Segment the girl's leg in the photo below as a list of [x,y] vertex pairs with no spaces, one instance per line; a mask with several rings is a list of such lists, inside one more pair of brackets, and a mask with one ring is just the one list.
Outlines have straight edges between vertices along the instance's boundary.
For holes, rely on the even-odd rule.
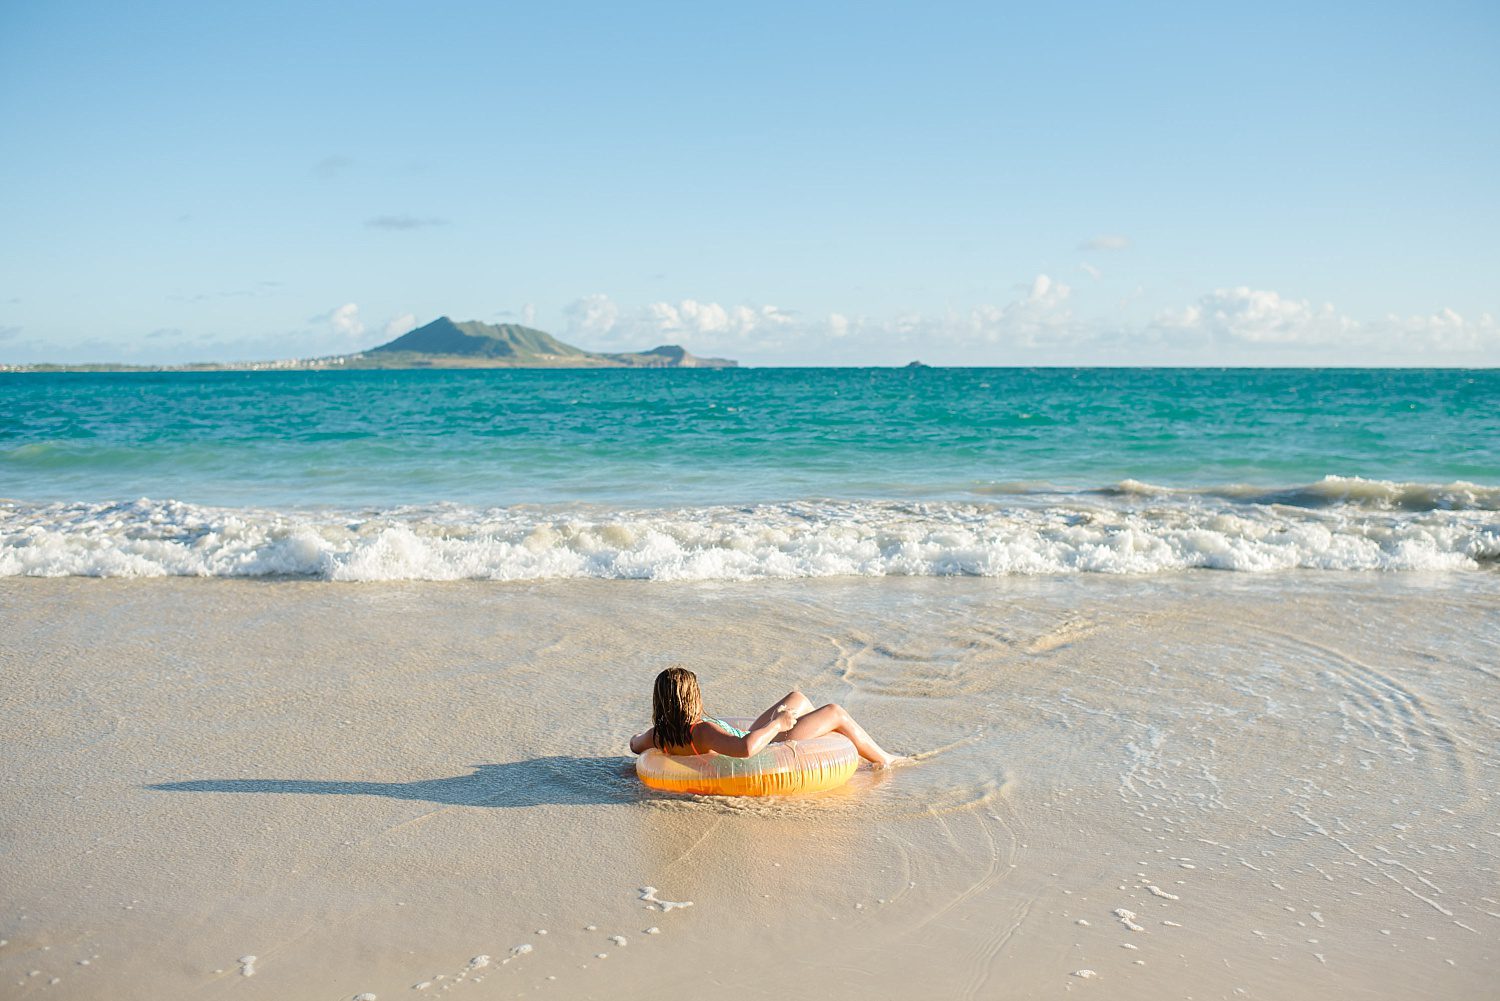
[[770,707],[755,720],[750,729],[758,729],[770,721],[780,707],[784,706],[799,717],[813,709],[812,703],[799,690],[794,690]]
[[779,736],[786,740],[807,740],[822,736],[830,732],[839,732],[850,739],[861,757],[880,767],[888,767],[896,758],[883,750],[851,716],[843,707],[835,703],[826,705],[802,716],[793,728]]

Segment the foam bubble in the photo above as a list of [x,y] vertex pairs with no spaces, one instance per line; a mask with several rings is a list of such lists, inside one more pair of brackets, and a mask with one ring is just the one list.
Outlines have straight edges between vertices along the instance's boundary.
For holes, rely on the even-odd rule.
[[[916,576],[1166,572],[1192,568],[1261,572],[1298,568],[1336,570],[1455,570],[1500,561],[1500,488],[1325,480],[1316,486],[1328,504],[1290,507],[1261,494],[1245,501],[1228,491],[1102,496],[1019,497],[1011,504],[943,502],[827,501],[668,510],[499,508],[483,510],[451,505],[371,511],[229,509],[147,499],[114,504],[0,502],[0,576],[296,576],[330,580],[400,580],[616,578],[671,580],[730,580],[838,576]],[[1369,503],[1369,496],[1407,498],[1399,503]]]
[[640,887],[640,900],[645,901],[649,906],[653,906],[664,912],[669,912],[674,909],[690,907],[695,903],[691,901],[669,901],[660,899],[657,895],[658,891],[654,886]]

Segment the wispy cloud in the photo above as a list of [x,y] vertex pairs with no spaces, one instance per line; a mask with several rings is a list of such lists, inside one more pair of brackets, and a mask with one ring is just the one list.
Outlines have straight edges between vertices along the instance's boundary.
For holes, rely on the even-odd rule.
[[1126,236],[1115,234],[1101,234],[1093,237],[1079,244],[1077,249],[1084,251],[1122,251],[1128,249],[1131,245],[1131,240]]
[[510,309],[500,310],[494,313],[493,317],[508,322],[517,321],[524,326],[535,326],[537,310],[535,303],[526,303],[519,311]]
[[314,173],[322,177],[329,178],[338,176],[342,174],[354,165],[354,159],[341,154],[332,154],[321,159],[312,168]]
[[627,312],[606,295],[597,293],[576,300],[564,310],[568,336],[587,341],[589,346],[619,348],[648,348],[666,341],[684,342],[695,352],[735,350],[746,347],[762,350],[778,349],[785,346],[778,333],[792,330],[797,322],[794,315],[774,305],[729,305],[692,299],[653,302]]
[[1115,295],[1085,295],[1045,272],[1018,286],[1014,298],[933,312],[913,311],[871,316],[844,309],[810,317],[772,305],[731,305],[692,298],[628,308],[599,293],[575,301],[567,310],[567,336],[584,347],[615,350],[644,348],[666,341],[679,342],[698,354],[725,354],[749,362],[807,364],[886,364],[919,359],[940,364],[1319,364],[1493,364],[1500,359],[1500,326],[1492,315],[1465,316],[1448,308],[1430,314],[1359,319],[1333,306],[1246,287],[1219,289],[1145,319],[1124,318],[1139,289],[1120,302]]
[[363,337],[367,327],[360,315],[359,305],[351,301],[325,312],[308,318],[307,323],[322,327],[326,332],[324,336],[316,339],[319,344],[332,350],[348,350]]
[[398,337],[416,328],[418,324],[415,315],[410,313],[403,313],[392,318],[384,325],[383,332],[387,339]]
[[1045,274],[1037,274],[1016,299],[1003,303],[982,303],[966,309],[951,309],[939,314],[911,312],[891,317],[852,317],[839,313],[830,314],[820,330],[806,332],[814,336],[798,338],[802,342],[818,340],[818,335],[841,344],[837,351],[847,355],[857,347],[884,362],[936,351],[942,361],[954,363],[977,354],[976,363],[993,362],[993,352],[1056,350],[1088,338],[1089,327],[1075,318],[1072,309],[1072,287]]
[[274,294],[274,290],[283,284],[278,281],[259,281],[254,288],[244,288],[213,292],[203,292],[188,294],[174,294],[167,297],[171,301],[196,303],[220,299],[261,297]]
[[620,313],[619,307],[605,293],[594,293],[575,300],[563,309],[568,334],[607,338],[614,332],[619,323]]
[[1189,306],[1163,311],[1156,319],[1156,326],[1169,331],[1196,334],[1218,340],[1252,344],[1290,344],[1313,345],[1349,342],[1360,324],[1336,310],[1330,302],[1316,305],[1308,301],[1285,298],[1275,291],[1238,287],[1211,291]]
[[[52,362],[66,363],[117,362],[148,364],[172,364],[201,361],[230,362],[312,358],[343,354],[369,347],[367,326],[356,303],[349,302],[307,319],[305,326],[274,333],[261,333],[250,336],[225,335],[211,330],[169,327],[149,331],[130,340],[98,338],[46,343],[33,338],[9,343],[0,361],[19,363]],[[388,331],[400,328],[407,315],[393,317],[383,328]]]
[[[1244,286],[1215,289],[1148,318],[1130,319],[1113,292],[1094,291],[1091,282],[1078,291],[1049,274],[1037,274],[1008,299],[941,310],[865,315],[849,309],[808,315],[769,304],[728,304],[695,298],[624,305],[599,292],[579,299],[565,308],[562,337],[590,350],[639,350],[674,341],[701,355],[723,355],[754,364],[898,364],[915,359],[937,364],[1117,364],[1300,365],[1379,364],[1494,365],[1500,362],[1500,324],[1492,313],[1464,314],[1448,307],[1417,315],[1352,316],[1330,303]],[[0,326],[5,362],[249,360],[324,356],[366,348],[380,334],[392,339],[416,325],[415,313],[400,313],[381,323],[367,321],[357,303],[349,301],[309,319],[303,328],[266,336],[231,338],[167,327],[121,342],[94,340],[50,344],[23,338],[20,326]],[[533,305],[518,310],[523,323],[535,322]]]
[[718,303],[685,299],[676,303],[658,302],[647,305],[642,319],[643,325],[662,335],[710,335],[719,340],[740,339],[750,335],[786,328],[795,322],[792,316],[773,305],[739,305],[726,307]]
[[1334,305],[1284,297],[1275,291],[1239,287],[1213,290],[1186,307],[1162,311],[1155,319],[1152,326],[1180,343],[1197,342],[1223,347],[1278,348],[1326,354],[1330,349],[1344,352],[1350,362],[1362,363],[1372,359],[1421,353],[1460,354],[1500,351],[1500,326],[1488,312],[1469,319],[1447,307],[1430,314],[1406,316],[1391,314],[1372,320],[1361,320],[1340,312]]
[[330,316],[329,325],[334,333],[353,339],[362,335],[366,327],[360,318],[357,304],[350,302],[335,309]]
[[367,220],[365,224],[369,228],[403,231],[434,227],[447,226],[447,220],[433,217],[422,217],[400,214],[377,216]]

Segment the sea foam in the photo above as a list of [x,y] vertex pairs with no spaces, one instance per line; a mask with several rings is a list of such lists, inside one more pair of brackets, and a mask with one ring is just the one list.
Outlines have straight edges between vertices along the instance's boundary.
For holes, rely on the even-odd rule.
[[[600,578],[668,580],[730,580],[838,576],[914,576],[1103,573],[1147,574],[1199,568],[1252,572],[1287,570],[1469,570],[1500,559],[1500,492],[1467,484],[1432,486],[1329,480],[1319,485],[1238,497],[1233,489],[1183,491],[1127,483],[1103,492],[1010,496],[1007,502],[812,501],[673,509],[404,507],[374,510],[218,508],[149,498],[117,504],[0,502],[0,576],[288,576],[341,581]],[[1323,497],[1318,503],[1289,504],[1272,497]]]

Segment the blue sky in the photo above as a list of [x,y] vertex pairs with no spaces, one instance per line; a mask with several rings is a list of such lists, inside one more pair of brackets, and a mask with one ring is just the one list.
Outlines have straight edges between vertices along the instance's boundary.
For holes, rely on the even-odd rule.
[[982,4],[552,4],[133,4],[12,2],[0,9],[0,361],[264,359],[358,350],[436,317],[529,322],[588,348],[619,350],[668,342],[761,364],[1133,364],[1500,364],[1500,59],[1500,6],[1493,4],[1072,4],[1064,10]]

